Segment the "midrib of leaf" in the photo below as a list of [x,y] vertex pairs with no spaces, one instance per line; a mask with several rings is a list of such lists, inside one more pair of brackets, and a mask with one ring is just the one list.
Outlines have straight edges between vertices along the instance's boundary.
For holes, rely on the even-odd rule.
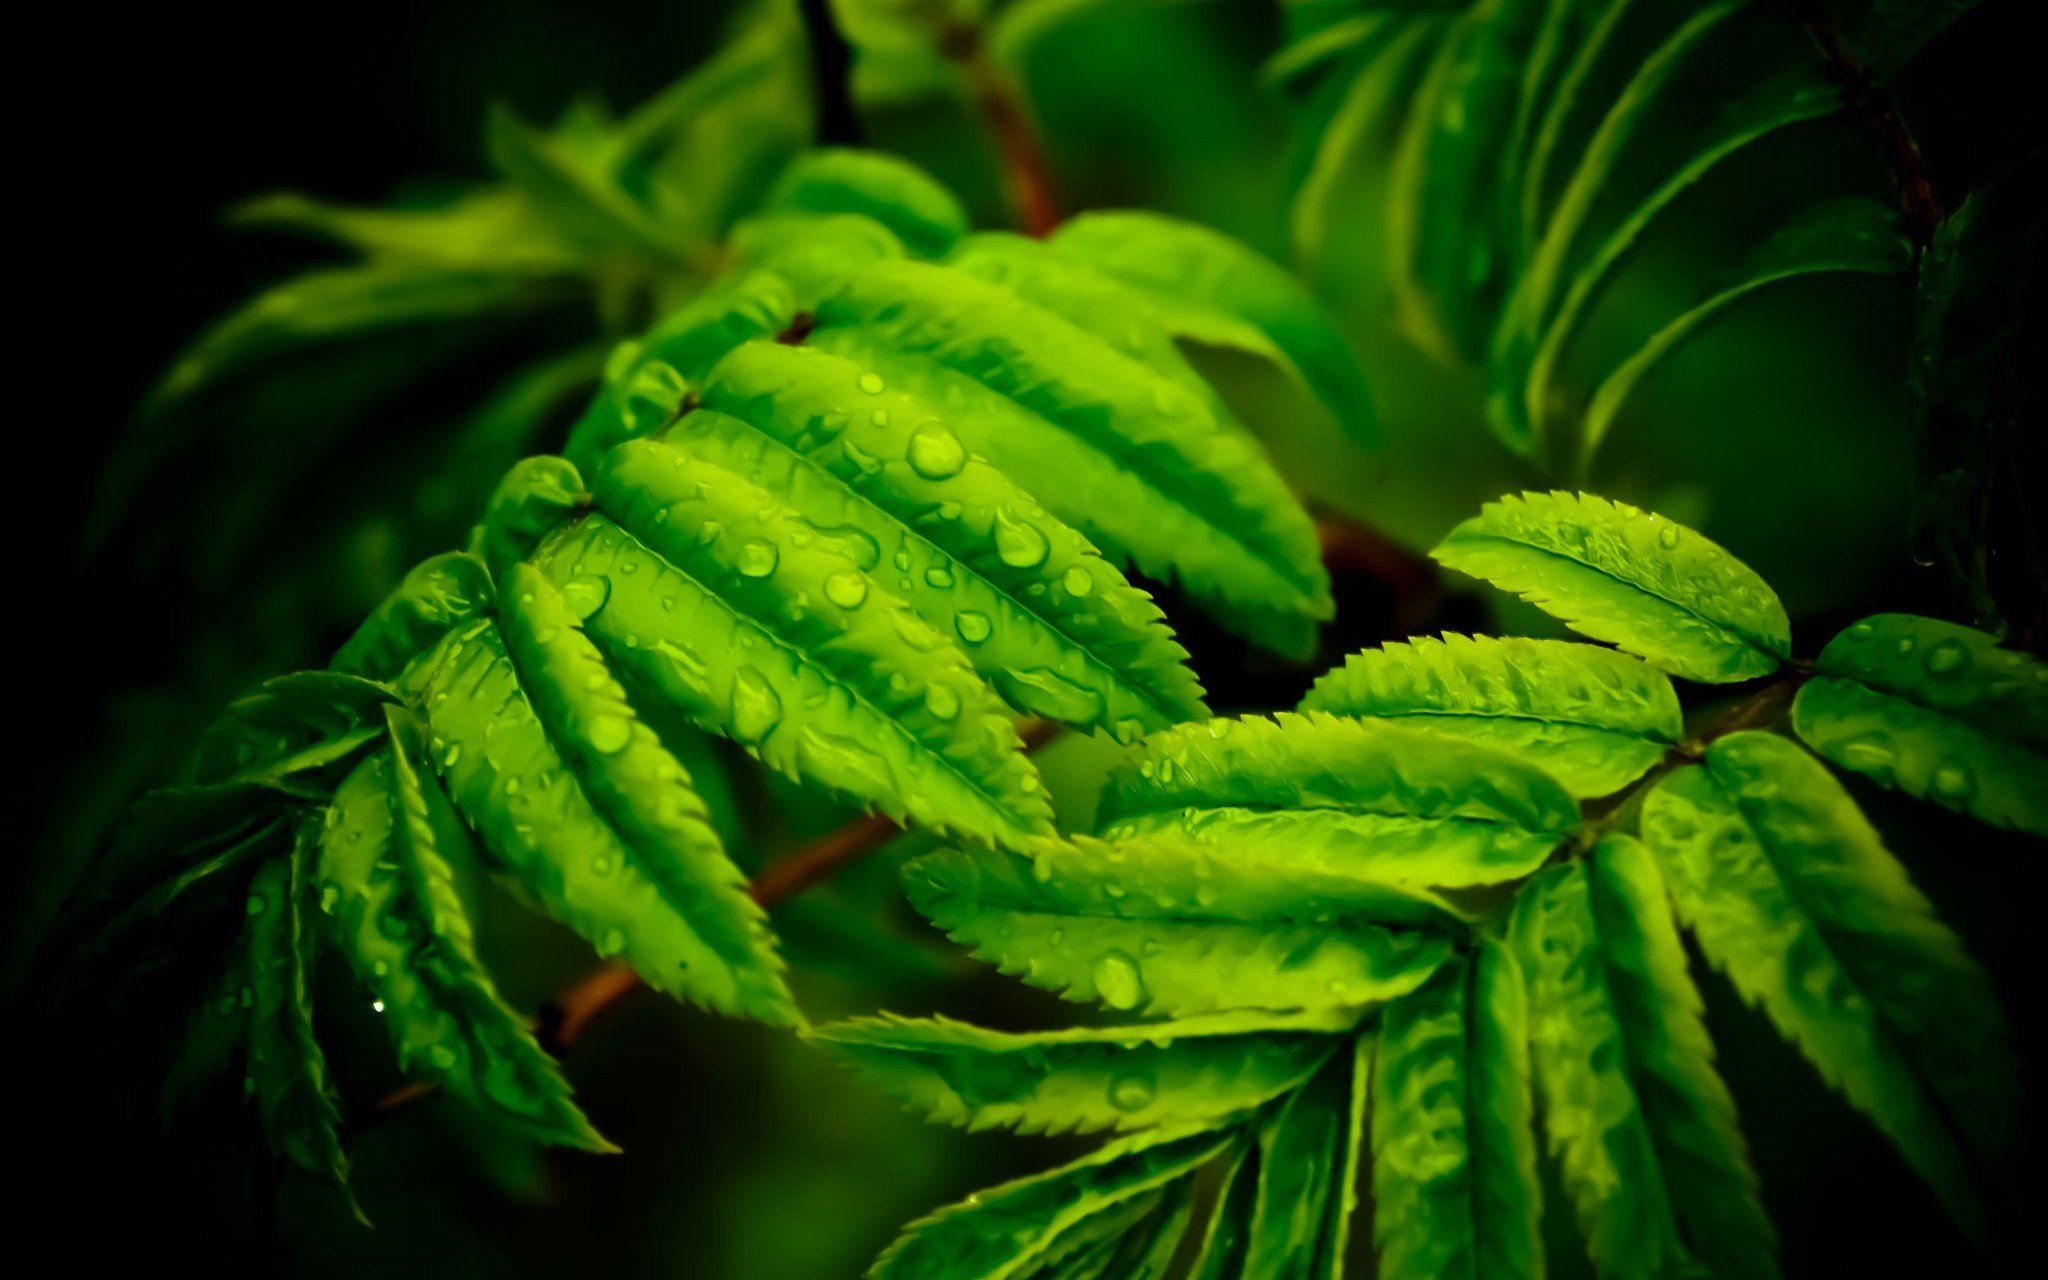
[[1671,599],[1641,583],[1620,577],[1609,570],[1565,553],[1494,533],[1459,534],[1459,540],[1467,542],[1492,542],[1543,556],[1580,567],[1618,585],[1647,595],[1693,618],[1717,632],[1732,636],[1746,646],[1769,658],[1774,665],[1782,665],[1786,659],[1775,650],[1759,643],[1755,637],[1726,623],[1706,617],[1692,607]]
[[1671,746],[1671,740],[1645,732],[1626,730],[1579,720],[1555,719],[1520,711],[1494,711],[1482,709],[1430,708],[1351,711],[1328,711],[1324,713],[1347,719],[1419,719],[1470,720],[1482,722],[1509,722],[1570,729],[1663,747]]
[[[793,462],[844,495],[854,503],[877,512],[925,548],[980,580],[994,593],[1068,643],[1115,684],[1136,695],[1137,699],[1157,711],[1165,725],[1182,723],[1183,711],[1160,700],[1159,694],[1127,680],[1117,667],[1098,655],[1090,645],[1069,633],[1058,621],[1026,604],[1009,587],[982,573],[949,550],[936,543],[910,523],[879,504],[803,452],[792,447],[748,419],[728,411],[723,416],[742,425],[772,447],[789,456]],[[689,419],[684,414],[655,437],[663,443]],[[672,446],[688,451],[688,443],[676,443]]]
[[[851,700],[862,706],[895,733],[915,757],[929,758],[1007,821],[1028,832],[1036,825],[1012,810],[1007,800],[990,793],[985,785],[968,774],[944,752],[921,742],[892,715],[877,707],[857,684],[838,675],[780,634],[776,628],[734,607],[725,597],[685,569],[655,552],[627,527],[598,511],[597,513],[640,552],[684,579],[738,620],[750,626],[776,646],[822,678],[829,686],[845,690]],[[564,524],[535,552],[534,561],[540,563],[565,532],[593,512]],[[600,633],[588,631],[591,641],[611,657],[617,657]]]

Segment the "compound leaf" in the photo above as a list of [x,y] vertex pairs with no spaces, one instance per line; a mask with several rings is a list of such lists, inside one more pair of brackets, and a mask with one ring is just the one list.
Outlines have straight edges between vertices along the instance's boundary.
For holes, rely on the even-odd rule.
[[549,536],[535,562],[560,589],[606,657],[703,726],[730,736],[775,769],[827,785],[863,803],[978,839],[1027,839],[1050,830],[1043,790],[1000,703],[955,646],[864,573],[854,558],[746,480],[669,445],[634,440],[609,452],[590,479],[596,511]]
[[1178,579],[1225,623],[1285,652],[1300,652],[1332,607],[1312,525],[1270,462],[1238,426],[1218,422],[1204,397],[1112,347],[1062,317],[968,275],[915,261],[881,262],[843,277],[819,303],[809,345],[854,358],[885,385],[908,389],[936,408],[973,451],[985,457],[1108,551],[1160,579]]
[[1020,711],[1132,740],[1144,732],[1205,714],[1200,689],[1155,605],[1074,532],[967,447],[931,406],[905,391],[876,389],[874,375],[835,355],[775,344],[746,342],[717,364],[703,385],[700,405],[669,430],[664,441],[720,465],[770,492],[835,541],[938,631],[954,636],[979,671]]

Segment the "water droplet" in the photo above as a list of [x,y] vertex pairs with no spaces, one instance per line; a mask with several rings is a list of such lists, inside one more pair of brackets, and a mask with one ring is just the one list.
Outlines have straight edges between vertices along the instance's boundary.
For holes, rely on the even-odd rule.
[[863,604],[868,594],[868,581],[860,572],[848,570],[833,573],[826,578],[823,588],[824,595],[832,603],[844,609],[855,609]]
[[870,395],[880,394],[885,388],[884,380],[878,375],[871,372],[860,374],[858,381],[858,385],[861,391]]
[[1934,675],[1952,675],[1968,665],[1970,659],[1967,649],[1960,641],[1949,639],[1940,642],[1930,648],[1924,660],[1927,671]]
[[1949,800],[1959,800],[1968,796],[1974,789],[1975,780],[1970,770],[1960,762],[1950,761],[1939,766],[1932,775],[1931,786],[1936,796]]
[[749,669],[740,672],[733,682],[730,709],[730,723],[733,737],[743,745],[756,745],[779,724],[783,710],[781,700],[760,672]]
[[1140,1110],[1151,1104],[1156,1096],[1156,1086],[1150,1076],[1133,1073],[1120,1076],[1112,1080],[1108,1090],[1109,1103],[1117,1110],[1128,1113]]
[[1099,999],[1111,1009],[1128,1010],[1136,1007],[1143,1000],[1144,990],[1137,962],[1123,952],[1111,951],[1098,960],[1093,970],[1093,977]]
[[986,641],[992,633],[992,623],[987,615],[972,611],[963,611],[955,618],[955,627],[962,640],[970,644],[978,645]]
[[1676,548],[1681,540],[1681,531],[1676,525],[1666,524],[1659,533],[1658,538],[1660,546],[1667,550]]
[[1076,565],[1067,570],[1061,582],[1070,596],[1085,597],[1092,593],[1094,585],[1094,578],[1084,566]]
[[913,434],[906,448],[906,460],[917,474],[929,480],[943,480],[958,474],[964,468],[967,451],[956,435],[936,425],[921,428]]
[[740,549],[737,566],[739,573],[750,578],[763,578],[774,572],[780,555],[772,543],[759,539],[750,539]]
[[1018,568],[1031,568],[1043,563],[1049,554],[1049,542],[1044,533],[1034,525],[999,510],[995,532],[995,543],[999,558],[1007,565]]
[[934,683],[926,687],[925,704],[932,715],[942,720],[951,720],[958,715],[961,704],[958,694],[946,684]]

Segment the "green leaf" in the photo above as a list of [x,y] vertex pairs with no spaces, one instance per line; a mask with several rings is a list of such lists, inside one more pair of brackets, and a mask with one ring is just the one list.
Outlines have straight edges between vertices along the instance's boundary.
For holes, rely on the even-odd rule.
[[554,223],[565,237],[589,250],[627,250],[670,268],[689,268],[693,248],[675,231],[657,224],[648,210],[558,137],[551,137],[527,126],[502,105],[493,106],[486,127],[487,146],[493,166],[529,198],[536,209]]
[[293,192],[272,193],[243,203],[232,210],[231,221],[240,226],[294,231],[327,239],[381,264],[433,267],[572,270],[578,265],[575,253],[553,237],[518,192],[496,188],[475,190],[438,207],[381,209],[344,206]]
[[1376,1235],[1383,1280],[1538,1280],[1544,1272],[1528,1052],[1529,1030],[1522,975],[1510,952],[1490,942],[1423,988],[1391,1004],[1382,1015],[1375,1070],[1372,1144]]
[[1586,494],[1533,492],[1503,497],[1451,531],[1431,554],[1441,563],[1523,597],[1589,637],[1610,642],[1673,674],[1705,682],[1734,682],[1769,674],[1790,655],[1790,625],[1781,602],[1761,578],[1717,544],[1677,524],[1628,505]]
[[1761,1208],[1731,1099],[1712,1065],[1712,1050],[1654,862],[1636,839],[1607,835],[1584,861],[1556,866],[1531,882],[1518,899],[1511,935],[1529,984],[1533,1053],[1548,1137],[1595,1264],[1606,1277],[1652,1277],[1705,1273],[1731,1279],[1776,1276],[1774,1234]]
[[819,303],[809,344],[859,361],[886,385],[908,390],[939,409],[966,443],[1108,551],[1160,579],[1178,578],[1225,623],[1283,651],[1300,652],[1332,607],[1312,524],[1271,464],[1239,428],[1218,423],[1201,397],[1054,314],[964,274],[919,262],[883,262],[844,277]]
[[2025,654],[2000,648],[1993,637],[1955,624],[1900,614],[1882,614],[1858,622],[1832,639],[1815,662],[1816,675],[1802,687],[1793,705],[1792,727],[1814,750],[1839,766],[1893,788],[1997,825],[2048,836],[2048,666]]
[[945,258],[947,268],[997,286],[1033,305],[1051,311],[1202,398],[1219,425],[1235,425],[1234,416],[1215,391],[1189,363],[1145,293],[1094,265],[1069,256],[1047,241],[1005,232],[984,232],[964,237]]
[[180,356],[141,408],[147,419],[266,363],[313,346],[400,328],[443,326],[496,317],[548,303],[563,292],[563,280],[542,272],[372,264],[328,269],[299,276],[262,293],[210,328]]
[[1676,694],[1666,677],[1633,658],[1591,645],[1549,640],[1448,635],[1366,649],[1318,679],[1299,705],[1302,712],[1333,714],[1460,738],[1525,759],[1555,777],[1575,798],[1603,796],[1622,788],[1654,766],[1683,733],[1682,717]]
[[[450,633],[425,664],[419,691],[442,771],[455,802],[497,860],[556,916],[592,942],[602,955],[623,955],[655,988],[685,999],[716,999],[733,1009],[741,980],[691,924],[693,909],[701,906],[707,889],[665,852],[649,863],[645,849],[614,828],[545,727],[494,623],[481,621]],[[592,693],[615,701],[617,687]],[[640,736],[627,724],[628,742]]]
[[531,565],[520,564],[507,575],[500,628],[508,655],[534,710],[580,788],[657,891],[659,897],[697,939],[697,946],[672,989],[717,1011],[744,1015],[775,1025],[794,1025],[799,1019],[784,983],[763,910],[746,893],[745,878],[728,858],[687,772],[636,714],[597,648],[555,586]]
[[1170,1017],[1233,1009],[1316,1010],[1359,1006],[1403,994],[1423,982],[1450,954],[1446,933],[1420,926],[1456,923],[1440,902],[1421,894],[1343,876],[1239,859],[1230,851],[1154,838],[1110,844],[1080,836],[1071,843],[1045,842],[1030,857],[940,852],[906,866],[905,885],[914,907],[979,957],[1069,999]]
[[1008,1280],[1029,1275],[1059,1244],[1060,1238],[1097,1215],[1181,1181],[1229,1147],[1234,1137],[1229,1131],[1160,1132],[1125,1138],[1064,1167],[994,1187],[912,1224],[866,1273],[869,1280]]
[[788,282],[768,271],[744,273],[713,285],[648,331],[638,342],[637,360],[667,363],[689,381],[698,381],[724,355],[747,340],[776,337],[790,327],[797,314],[796,298]]
[[1579,809],[1569,794],[1536,764],[1472,742],[1321,714],[1281,714],[1184,726],[1150,737],[1108,778],[1097,819],[1106,836],[1171,835],[1219,849],[1267,874],[1416,885],[1463,886],[1512,880],[1533,870],[1578,826]]
[[576,1107],[556,1062],[534,1040],[527,1020],[507,1005],[478,958],[469,910],[457,890],[455,866],[475,859],[467,833],[424,756],[425,744],[418,720],[403,712],[392,717],[389,749],[364,761],[337,792],[322,841],[321,894],[340,948],[368,992],[404,1071],[437,1084],[480,1114],[540,1141],[597,1151],[612,1150]]
[[953,194],[921,170],[903,160],[877,152],[846,149],[818,149],[793,160],[773,185],[762,205],[763,212],[848,213],[866,216],[888,228],[913,252],[924,257],[940,257],[969,229],[967,215]]
[[1371,1038],[1360,1037],[1332,1056],[1306,1085],[1274,1105],[1257,1130],[1257,1183],[1244,1242],[1240,1274],[1248,1280],[1342,1280],[1369,1089]]
[[[328,1077],[325,1057],[313,1033],[310,971],[316,946],[303,917],[312,854],[303,835],[288,856],[270,860],[257,872],[248,901],[247,962],[246,979],[252,1000],[247,1014],[248,1083],[272,1149],[298,1167],[331,1182],[347,1196],[348,1162],[338,1139],[339,1106]],[[349,1207],[361,1218],[351,1198]]]
[[875,389],[874,375],[834,355],[776,344],[747,342],[719,363],[704,383],[701,405],[666,433],[665,441],[757,483],[844,547],[857,562],[942,634],[954,635],[973,664],[1016,709],[1130,741],[1148,731],[1206,714],[1197,684],[1155,605],[1070,529],[963,444],[933,407],[906,392]]
[[1258,1185],[1258,1158],[1256,1145],[1249,1145],[1228,1162],[1198,1254],[1189,1275],[1191,1280],[1241,1280],[1245,1275],[1245,1254],[1250,1238],[1252,1219],[1257,1207]]
[[413,658],[429,649],[452,627],[486,613],[494,596],[489,574],[480,558],[464,553],[446,553],[428,558],[413,568],[357,629],[330,663],[334,670],[379,680],[393,680]]
[[1165,324],[1180,337],[1207,344],[1240,348],[1274,360],[1304,383],[1329,409],[1348,435],[1362,444],[1377,443],[1380,431],[1370,392],[1358,363],[1333,320],[1296,278],[1240,243],[1207,227],[1138,210],[1086,213],[1063,224],[1050,239],[1056,248],[1145,290]]
[[800,306],[808,311],[845,276],[876,264],[906,257],[908,250],[894,233],[877,221],[864,215],[787,212],[758,214],[735,225],[726,246],[736,268],[770,272],[788,281]]
[[[1619,270],[1663,212],[1731,156],[1794,125],[1827,116],[1840,109],[1840,92],[1804,61],[1738,95],[1717,114],[1690,155],[1627,212],[1574,270],[1560,300],[1554,285],[1546,293],[1531,275],[1522,277],[1525,286],[1505,307],[1489,361],[1489,410],[1495,428],[1512,447],[1524,449],[1543,432],[1543,413],[1555,396],[1552,381],[1595,306],[1612,285]],[[1583,445],[1589,456],[1596,441]]]
[[542,545],[535,563],[559,587],[608,661],[705,728],[728,735],[776,770],[825,785],[861,803],[978,840],[1022,840],[1049,833],[1049,811],[1042,787],[1002,706],[955,646],[862,572],[856,560],[774,499],[738,476],[668,445],[636,440],[611,451],[589,479],[597,511],[560,529]]
[[1903,273],[1912,262],[1912,246],[1892,205],[1865,197],[1848,197],[1807,210],[1768,239],[1748,259],[1729,282],[1667,323],[1605,377],[1595,390],[1579,427],[1579,453],[1582,464],[1596,451],[1625,402],[1640,380],[1694,333],[1733,304],[1770,285],[1812,275],[1842,272],[1874,274]]
[[976,1130],[1002,1126],[1030,1133],[1134,1129],[1169,1124],[1212,1124],[1255,1107],[1305,1082],[1354,1021],[1352,1014],[1295,1016],[1238,1013],[1134,1026],[1007,1034],[944,1019],[908,1020],[886,1015],[834,1024],[812,1032],[808,1038],[897,1100],[932,1120]]
[[1986,980],[1838,783],[1796,745],[1766,733],[1744,732],[1723,737],[1709,748],[1702,764],[1663,779],[1645,805],[1642,828],[1668,870],[1679,906],[1705,952],[1851,1102],[1871,1117],[1937,1191],[1958,1222],[1981,1236],[1984,1225],[1972,1175],[1987,1176],[2012,1151],[2019,1093],[2004,1020]]

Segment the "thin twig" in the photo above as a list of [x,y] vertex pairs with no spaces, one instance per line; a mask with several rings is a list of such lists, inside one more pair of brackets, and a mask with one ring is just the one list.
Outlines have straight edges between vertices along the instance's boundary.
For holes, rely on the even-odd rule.
[[1926,250],[1944,217],[1916,143],[1897,108],[1890,91],[1875,82],[1868,68],[1847,46],[1823,7],[1814,0],[1779,0],[1782,5],[1806,31],[1828,64],[1830,78],[1835,82],[1846,105],[1877,138],[1908,223],[1909,234],[1917,250]]
[[1061,207],[1044,144],[1013,77],[990,56],[979,28],[964,23],[950,28],[940,36],[940,51],[962,70],[973,104],[998,153],[1010,201],[1020,230],[1037,238],[1049,234],[1061,220]]

